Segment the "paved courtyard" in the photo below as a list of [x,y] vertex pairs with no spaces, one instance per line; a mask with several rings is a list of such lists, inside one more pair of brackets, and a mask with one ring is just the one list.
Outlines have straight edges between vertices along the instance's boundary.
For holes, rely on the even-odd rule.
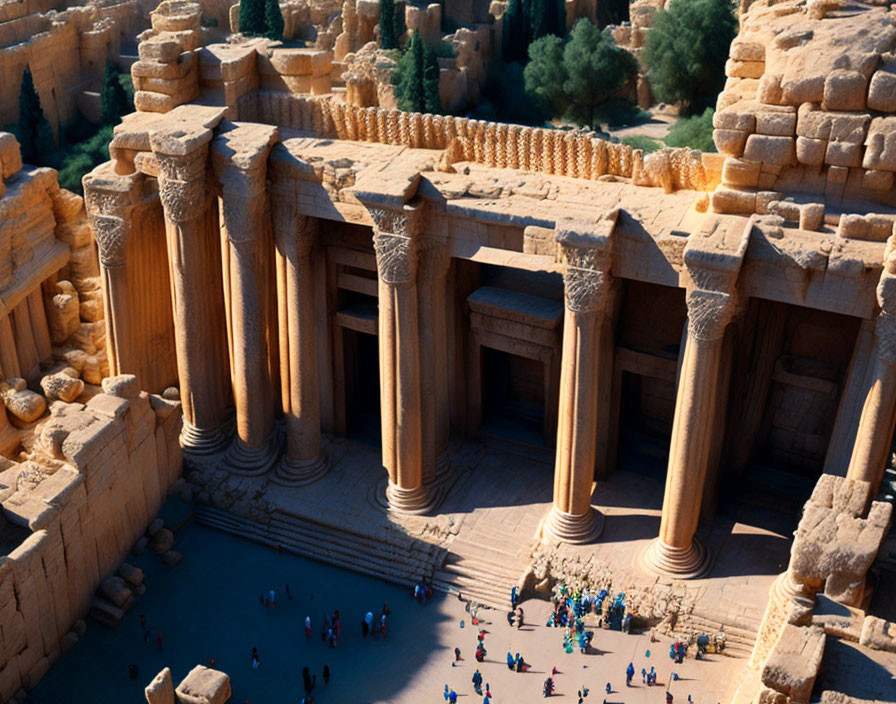
[[[196,664],[209,664],[211,659],[232,678],[234,704],[293,704],[301,698],[301,669],[307,665],[317,676],[316,703],[441,703],[445,683],[457,690],[461,702],[479,702],[472,689],[476,632],[461,601],[438,593],[427,606],[419,606],[403,588],[274,550],[190,523],[178,533],[175,547],[185,555],[180,564],[170,569],[149,552],[131,560],[145,570],[147,590],[113,632],[91,621],[83,639],[57,663],[31,695],[36,704],[114,704],[143,701],[142,689],[163,666],[171,666],[176,683]],[[592,690],[587,701],[617,704],[662,703],[672,669],[667,642],[649,643],[649,636],[599,631],[595,639],[596,653],[566,655],[562,649],[562,630],[545,628],[549,603],[529,600],[523,604],[529,626],[510,630],[502,613],[485,610],[487,659],[480,668],[497,704],[541,701],[541,684],[554,665],[559,669],[556,699],[577,702],[576,692],[583,684]],[[686,702],[689,693],[699,704],[729,701],[743,659],[712,655],[705,661],[688,660],[678,668],[679,680],[670,684],[676,702]],[[360,618],[368,608],[378,612],[387,600],[392,612],[387,639],[362,639]],[[322,618],[334,609],[340,609],[343,632],[338,648],[331,650],[319,639]],[[642,686],[624,687],[624,669],[632,661],[637,671],[655,665],[661,687]],[[504,663],[507,651],[520,652],[533,666],[532,673],[511,673]],[[143,642],[139,614],[145,614],[150,628],[163,630],[163,649]],[[279,607],[267,609],[258,603],[261,592],[275,588]],[[303,619],[312,616],[314,634],[309,642],[304,638]],[[252,647],[257,646],[262,664],[254,671],[250,663]],[[141,674],[135,681],[128,678],[128,663],[137,663]],[[452,668],[454,646],[460,647],[465,661]],[[328,686],[320,680],[324,663],[333,675]],[[283,586],[288,583],[294,599],[286,600]],[[614,690],[609,696],[603,691],[608,680]]]

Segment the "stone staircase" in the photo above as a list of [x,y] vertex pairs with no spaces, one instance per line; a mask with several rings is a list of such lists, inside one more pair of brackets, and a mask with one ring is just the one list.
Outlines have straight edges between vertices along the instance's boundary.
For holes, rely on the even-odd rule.
[[747,622],[742,620],[736,625],[732,625],[730,617],[723,618],[709,613],[701,613],[699,611],[686,614],[680,616],[675,629],[676,633],[683,636],[694,631],[712,636],[719,631],[723,623],[726,636],[726,653],[733,656],[749,658],[752,652],[758,633],[760,622]]
[[463,599],[478,603],[486,607],[507,612],[510,608],[510,594],[512,587],[517,585],[527,566],[528,550],[524,543],[522,548],[520,536],[509,533],[504,527],[490,523],[486,525],[478,525],[476,531],[462,531],[450,546],[450,551],[442,567],[433,574],[433,588],[457,594]]
[[423,579],[432,577],[434,570],[445,561],[446,549],[413,538],[394,530],[383,529],[381,537],[346,530],[280,511],[275,511],[271,516],[270,523],[266,525],[207,506],[196,506],[194,514],[195,522],[264,544],[336,566],[406,586],[413,586]]

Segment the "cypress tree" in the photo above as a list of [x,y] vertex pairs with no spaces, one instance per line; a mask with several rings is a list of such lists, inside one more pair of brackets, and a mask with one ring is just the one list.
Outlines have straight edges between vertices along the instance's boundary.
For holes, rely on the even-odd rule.
[[423,82],[424,112],[434,114],[442,114],[442,107],[439,90],[439,85],[440,69],[436,53],[426,44],[423,50]]
[[115,65],[108,61],[106,65],[102,95],[102,112],[101,123],[105,125],[115,125],[120,121],[121,117],[132,110],[127,94],[119,79],[119,73]]
[[255,36],[264,33],[265,17],[265,0],[240,0],[239,21],[240,32],[246,36]]
[[418,32],[414,31],[408,48],[402,55],[397,69],[393,78],[396,86],[395,92],[399,109],[408,112],[425,112],[425,102],[423,81],[424,67],[424,62],[423,58],[424,50],[423,42]]
[[406,2],[401,1],[394,4],[393,21],[393,33],[397,49],[402,44],[407,31],[405,19]]
[[508,8],[503,17],[502,55],[504,62],[525,62],[526,56],[525,25],[525,10],[522,0],[509,0]]
[[263,32],[264,36],[272,40],[280,40],[283,38],[284,26],[284,22],[278,0],[264,0],[264,28]]
[[23,161],[36,165],[46,165],[53,155],[56,149],[51,127],[45,116],[35,89],[31,72],[29,68],[24,69],[20,88],[18,133]]
[[379,13],[380,47],[384,49],[394,49],[398,47],[395,31],[396,17],[396,10],[394,0],[380,0],[379,5]]

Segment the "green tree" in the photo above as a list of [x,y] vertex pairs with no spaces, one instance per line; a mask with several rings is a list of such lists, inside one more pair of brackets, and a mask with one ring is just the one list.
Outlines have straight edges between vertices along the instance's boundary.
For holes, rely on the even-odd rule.
[[408,47],[399,59],[398,67],[393,75],[393,80],[396,98],[399,109],[408,112],[425,112],[424,69],[424,43],[418,32],[415,29]]
[[51,127],[43,112],[38,94],[35,89],[32,75],[30,69],[26,68],[23,73],[20,89],[19,107],[18,137],[21,147],[22,161],[36,165],[49,165],[53,162],[56,150],[56,146]]
[[133,108],[125,89],[120,79],[119,72],[112,62],[108,62],[105,69],[104,84],[101,96],[102,102],[102,112],[101,123],[105,125],[116,125],[124,115],[132,112]]
[[254,36],[263,34],[265,22],[265,0],[240,0],[239,19],[239,24],[240,32],[246,36]]
[[724,67],[728,56],[730,43],[736,34],[737,24],[730,0],[671,0],[667,10],[660,10],[654,16],[651,28],[647,33],[643,56],[654,95],[660,100],[667,102],[681,102],[685,114],[693,114],[712,104],[725,83]]
[[263,17],[264,25],[262,34],[269,39],[274,40],[280,40],[283,38],[284,26],[284,22],[279,4],[279,0],[264,0],[264,8]]
[[713,128],[712,119],[715,112],[713,108],[707,108],[702,114],[680,119],[674,124],[664,140],[667,146],[674,147],[688,147],[710,153],[717,151],[713,139]]
[[380,47],[384,49],[394,49],[398,48],[398,43],[395,34],[395,5],[394,0],[379,0],[379,13]]
[[552,34],[559,37],[565,36],[565,5],[561,8],[560,0],[528,0],[528,26],[526,34],[528,43]]
[[523,4],[523,0],[509,0],[508,8],[504,14],[502,24],[502,55],[505,62],[517,62],[524,63],[526,59],[526,13]]
[[429,45],[424,45],[423,56],[423,84],[424,112],[434,114],[442,114],[442,106],[439,89],[440,69],[436,53]]
[[407,30],[405,19],[406,2],[395,2],[393,18],[393,32],[397,48],[401,46],[404,40]]
[[543,106],[552,108],[552,114],[582,125],[594,128],[600,115],[600,107],[617,93],[636,76],[638,68],[636,59],[624,50],[616,46],[608,32],[602,31],[588,19],[582,18],[575,24],[567,39],[563,40],[551,34],[533,42],[529,49],[530,60],[524,71],[526,91]]

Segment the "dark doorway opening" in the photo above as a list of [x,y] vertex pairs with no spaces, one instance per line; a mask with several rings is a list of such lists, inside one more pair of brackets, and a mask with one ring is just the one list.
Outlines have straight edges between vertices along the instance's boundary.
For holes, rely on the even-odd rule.
[[664,481],[667,468],[675,403],[676,388],[667,380],[639,375],[631,372],[622,371],[621,382],[618,467]]
[[482,401],[483,415],[482,428],[483,432],[519,442],[540,447],[545,447],[544,429],[545,417],[545,377],[544,364],[539,361],[484,347],[482,351]]
[[346,422],[347,436],[357,441],[379,448],[381,444],[381,429],[378,342],[377,336],[349,329],[343,327],[346,389]]

